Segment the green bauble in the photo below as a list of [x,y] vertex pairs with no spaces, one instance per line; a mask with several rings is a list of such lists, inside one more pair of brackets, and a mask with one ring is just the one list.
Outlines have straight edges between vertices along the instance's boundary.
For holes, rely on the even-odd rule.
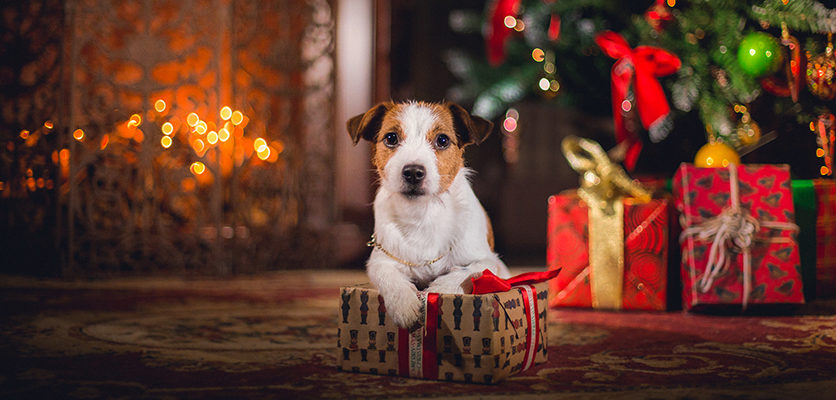
[[754,32],[745,36],[741,42],[738,51],[738,62],[742,70],[751,76],[756,77],[760,77],[777,71],[781,65],[782,61],[782,54],[780,46],[777,40],[773,37],[763,32]]

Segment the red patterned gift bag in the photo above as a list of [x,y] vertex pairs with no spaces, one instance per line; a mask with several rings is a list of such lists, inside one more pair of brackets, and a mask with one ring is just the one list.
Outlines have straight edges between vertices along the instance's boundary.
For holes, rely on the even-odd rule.
[[791,304],[804,303],[797,240],[798,227],[794,223],[793,202],[791,192],[789,167],[785,165],[731,165],[727,168],[699,168],[689,164],[682,164],[674,177],[674,195],[683,231],[680,239],[682,251],[681,275],[683,284],[683,307],[687,310],[710,305],[738,305],[745,309],[750,304]]

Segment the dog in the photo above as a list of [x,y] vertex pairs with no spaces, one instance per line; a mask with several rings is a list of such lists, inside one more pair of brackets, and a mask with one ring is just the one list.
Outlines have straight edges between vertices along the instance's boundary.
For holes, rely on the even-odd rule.
[[471,277],[477,277],[486,269],[503,278],[509,275],[506,266],[493,250],[493,232],[489,218],[472,190],[469,180],[471,170],[465,167],[463,155],[466,146],[483,142],[494,127],[491,122],[471,114],[455,103],[383,102],[347,121],[348,132],[355,145],[362,139],[372,142],[372,162],[378,174],[379,186],[374,201],[374,232],[370,246],[374,247],[367,263],[368,276],[383,298],[387,312],[396,324],[405,328],[415,327],[420,321],[422,302],[417,295],[419,290],[435,293],[470,293],[472,289]]

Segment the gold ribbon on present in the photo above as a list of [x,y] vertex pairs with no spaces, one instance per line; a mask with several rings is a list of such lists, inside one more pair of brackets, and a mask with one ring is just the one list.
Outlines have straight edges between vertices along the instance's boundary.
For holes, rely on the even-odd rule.
[[592,307],[604,309],[622,309],[624,258],[623,197],[628,196],[634,197],[637,203],[645,203],[651,200],[651,194],[637,182],[630,179],[622,168],[611,161],[598,143],[590,140],[573,136],[568,136],[562,140],[562,150],[571,167],[581,175],[579,196],[589,207],[589,258]]

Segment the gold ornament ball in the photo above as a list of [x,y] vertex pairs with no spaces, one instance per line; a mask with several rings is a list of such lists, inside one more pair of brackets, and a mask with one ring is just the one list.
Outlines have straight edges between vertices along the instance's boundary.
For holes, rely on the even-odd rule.
[[761,131],[757,123],[751,120],[748,122],[738,124],[737,131],[738,139],[742,145],[746,146],[751,145],[757,143],[760,139],[761,135]]
[[806,75],[808,87],[811,93],[824,100],[830,100],[836,97],[836,56],[830,48],[825,53],[816,56],[808,60]]
[[740,165],[740,159],[738,154],[732,147],[720,142],[710,142],[700,148],[696,154],[694,162],[695,166],[703,168],[719,168],[726,167],[731,163],[738,165]]

